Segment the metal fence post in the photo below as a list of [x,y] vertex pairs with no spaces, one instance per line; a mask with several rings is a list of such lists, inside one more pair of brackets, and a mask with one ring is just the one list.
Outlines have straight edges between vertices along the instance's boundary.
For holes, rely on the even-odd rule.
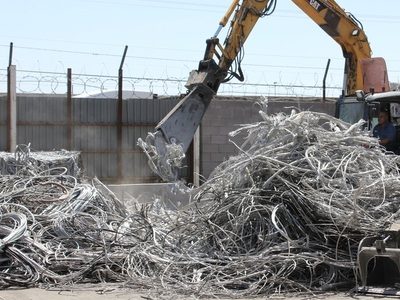
[[122,94],[123,85],[122,80],[123,82],[123,70],[119,68],[118,77],[118,94],[117,115],[117,144],[118,152],[117,157],[118,179],[122,179],[123,175],[122,168],[123,167],[122,160],[122,133],[123,127],[122,129],[123,107],[123,92]]
[[123,164],[122,160],[123,156],[123,145],[122,141],[123,127],[123,66],[126,55],[129,46],[125,46],[125,47],[118,73],[118,94],[117,117],[117,145],[118,151],[117,158],[118,178],[120,181],[123,177]]
[[328,73],[330,65],[331,59],[328,59],[323,80],[323,102],[327,101],[326,100],[326,80]]
[[16,90],[16,65],[9,65],[7,72],[7,151],[14,152],[16,148],[17,142],[17,121]]
[[67,132],[67,141],[69,150],[73,150],[73,112],[72,91],[72,69],[68,67],[67,72],[67,127],[68,125]]

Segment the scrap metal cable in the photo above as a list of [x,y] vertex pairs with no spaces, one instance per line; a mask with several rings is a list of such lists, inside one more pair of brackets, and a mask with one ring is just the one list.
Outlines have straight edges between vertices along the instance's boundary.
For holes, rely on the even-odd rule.
[[[231,296],[243,296],[257,294],[271,294],[283,291],[289,292],[330,290],[339,287],[352,287],[357,283],[357,251],[360,240],[366,236],[375,236],[399,218],[400,180],[398,165],[399,157],[385,151],[379,146],[378,141],[363,130],[364,122],[351,125],[322,113],[302,112],[289,115],[279,114],[271,116],[262,111],[263,122],[247,125],[232,133],[232,136],[246,133],[247,137],[239,149],[239,155],[231,157],[215,169],[210,179],[196,193],[192,210],[184,210],[187,215],[176,217],[183,222],[168,228],[158,236],[168,235],[160,246],[164,250],[162,259],[152,254],[151,260],[158,265],[164,263],[163,283],[176,285],[183,291],[201,294],[221,294]],[[170,247],[169,256],[167,260],[165,249]]]
[[363,237],[375,235],[399,218],[400,183],[399,158],[383,150],[375,139],[368,136],[362,129],[362,122],[351,125],[321,113],[302,112],[289,115],[278,114],[270,116],[261,111],[263,122],[243,126],[231,135],[246,134],[245,142],[238,147],[239,153],[218,166],[208,181],[192,193],[192,202],[175,210],[168,209],[160,199],[151,204],[132,203],[128,206],[119,201],[102,183],[95,179],[90,182],[59,171],[45,172],[41,169],[34,173],[30,164],[30,172],[0,176],[0,287],[19,286],[36,286],[70,288],[77,283],[120,282],[121,286],[151,288],[168,293],[179,293],[183,295],[240,297],[254,295],[269,295],[286,292],[316,292],[354,286],[357,279],[356,257],[358,244]]

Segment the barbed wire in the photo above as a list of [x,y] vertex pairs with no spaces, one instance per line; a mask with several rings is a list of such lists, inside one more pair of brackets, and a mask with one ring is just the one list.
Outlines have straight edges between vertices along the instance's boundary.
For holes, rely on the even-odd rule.
[[[314,84],[304,84],[301,79],[297,78],[294,82],[286,82],[281,78],[272,82],[263,81],[255,82],[231,82],[221,85],[219,92],[220,95],[250,96],[254,95],[279,96],[311,96],[316,97],[322,95],[322,86],[318,84],[319,80],[318,74],[316,74]],[[155,95],[162,96],[175,96],[187,93],[185,86],[186,78],[168,77],[144,77],[124,77],[123,82],[124,98],[149,98]],[[17,70],[17,93],[24,93],[55,94],[65,94],[67,91],[67,77],[65,73],[22,70]],[[72,90],[75,97],[117,98],[118,76],[113,76],[90,74],[72,74]],[[332,84],[333,78],[326,89],[327,96],[332,97],[337,97],[340,93],[342,87]],[[7,71],[0,68],[0,91],[6,92],[7,82]]]

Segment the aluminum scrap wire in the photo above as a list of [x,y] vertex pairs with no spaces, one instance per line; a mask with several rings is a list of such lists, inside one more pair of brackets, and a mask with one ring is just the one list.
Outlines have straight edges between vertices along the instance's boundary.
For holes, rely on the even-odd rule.
[[[232,133],[232,137],[246,131],[247,137],[240,149],[240,155],[231,157],[216,168],[211,177],[197,192],[195,206],[192,210],[187,210],[173,218],[174,224],[155,233],[155,247],[147,247],[140,254],[136,253],[128,271],[137,275],[153,277],[160,273],[162,283],[165,288],[172,286],[184,293],[193,293],[199,295],[224,295],[229,297],[304,291],[313,292],[355,285],[357,280],[356,256],[359,242],[363,237],[376,235],[400,217],[399,212],[400,193],[399,158],[381,148],[376,140],[363,131],[363,122],[351,125],[322,113],[302,112],[289,115],[280,114],[269,116],[262,112],[263,122],[247,125]],[[143,259],[149,261],[143,265]]]
[[193,202],[172,212],[160,200],[150,204],[135,203],[129,208],[120,201],[98,180],[89,181],[69,175],[61,168],[44,171],[30,167],[30,172],[0,177],[0,235],[2,239],[0,257],[0,289],[12,286],[37,286],[72,289],[76,284],[104,282],[118,282],[125,287],[150,288],[167,293],[195,296],[216,296],[239,297],[255,295],[271,295],[286,292],[316,292],[354,286],[357,279],[356,257],[358,244],[363,237],[376,235],[399,217],[400,183],[399,158],[383,150],[375,139],[368,136],[362,129],[362,123],[351,125],[324,114],[306,112],[270,115],[261,112],[263,122],[243,126],[231,135],[247,133],[244,144],[238,146],[239,154],[231,157],[216,168],[209,180],[193,193]]
[[[398,206],[400,181],[397,156],[383,153],[376,140],[367,136],[361,130],[362,122],[352,126],[324,114],[302,112],[286,116],[282,114],[271,116],[263,114],[264,122],[245,126],[232,134],[248,131],[248,136],[238,155],[221,164],[214,172],[210,181],[204,185],[205,190],[197,195],[198,202],[205,202],[202,209],[215,233],[211,238],[215,247],[227,255],[233,254],[253,258],[253,263],[260,262],[259,274],[240,286],[245,290],[254,288],[263,293],[276,289],[295,290],[301,286],[313,290],[324,289],[331,284],[345,284],[355,281],[357,244],[363,236],[375,234],[385,228],[399,216]],[[277,280],[263,280],[270,269],[281,270],[285,276],[278,276]],[[276,255],[282,260],[273,262],[267,260]],[[231,270],[232,281],[235,277],[235,271]],[[269,258],[263,262],[264,254]],[[277,277],[275,272],[269,277]],[[268,281],[268,289],[263,286]]]
[[[122,203],[96,178],[89,182],[80,177],[75,177],[68,174],[69,161],[64,159],[64,164],[59,165],[57,153],[49,158],[46,165],[37,162],[37,156],[26,150],[27,156],[18,162],[18,173],[0,176],[0,288],[15,286],[59,285],[77,283],[97,282],[109,280],[114,281],[124,278],[121,268],[132,244],[147,238],[147,224],[143,222],[140,210],[130,213]],[[69,157],[75,154],[63,153]],[[81,174],[80,170],[75,174]]]
[[16,150],[14,153],[0,152],[0,174],[3,175],[31,175],[36,174],[40,171],[53,170],[59,168],[63,169],[65,173],[77,177],[81,177],[82,167],[81,165],[79,152],[73,151],[67,151],[63,150],[59,151],[41,151],[35,152],[31,150],[31,144],[25,145],[21,144],[16,146]]

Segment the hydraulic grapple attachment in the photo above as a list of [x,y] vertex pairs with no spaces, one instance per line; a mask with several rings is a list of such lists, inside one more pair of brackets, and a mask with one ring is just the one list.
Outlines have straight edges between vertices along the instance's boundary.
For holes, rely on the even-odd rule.
[[357,290],[361,292],[383,294],[397,295],[398,291],[395,289],[400,287],[400,230],[389,230],[384,232],[379,237],[365,237],[360,243],[358,250],[358,266],[362,286]]

